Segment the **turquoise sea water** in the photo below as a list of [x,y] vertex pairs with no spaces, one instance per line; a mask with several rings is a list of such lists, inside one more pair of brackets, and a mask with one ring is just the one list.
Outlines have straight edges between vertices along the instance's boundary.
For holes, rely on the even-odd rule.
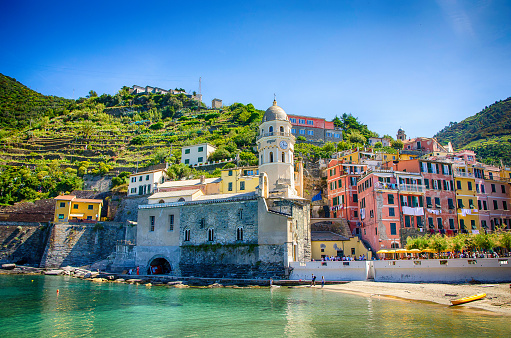
[[469,312],[443,306],[369,298],[323,290],[319,288],[233,289],[228,288],[206,289],[178,289],[155,286],[151,287],[111,283],[98,283],[66,277],[46,276],[9,276],[0,276],[0,336],[5,337],[85,337],[93,336],[110,337],[273,337],[287,336],[296,337],[353,337],[357,336],[432,337],[509,337],[511,333],[511,321],[510,317],[490,315],[480,312]]

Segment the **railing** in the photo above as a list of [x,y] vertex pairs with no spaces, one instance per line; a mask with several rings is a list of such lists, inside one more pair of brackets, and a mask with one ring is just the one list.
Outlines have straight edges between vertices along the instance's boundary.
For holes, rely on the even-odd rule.
[[263,137],[280,136],[289,136],[287,137],[294,136],[290,133],[286,132],[269,132],[267,133],[263,133],[259,135],[258,135],[257,139],[259,139]]
[[472,173],[458,171],[454,170],[456,171],[453,171],[455,177],[463,177],[474,178],[474,174]]
[[412,192],[425,192],[425,186],[421,185],[402,184],[400,184],[398,189],[401,191]]
[[374,185],[375,189],[383,189],[394,190],[398,190],[398,184],[396,183],[377,182],[375,182]]

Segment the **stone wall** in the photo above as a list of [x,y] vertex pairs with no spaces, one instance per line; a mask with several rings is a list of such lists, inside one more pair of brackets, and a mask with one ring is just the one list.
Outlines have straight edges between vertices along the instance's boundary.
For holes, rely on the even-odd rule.
[[64,266],[80,266],[89,265],[97,261],[105,259],[115,252],[117,241],[125,239],[126,230],[123,223],[105,222],[94,224],[79,224],[65,223],[53,225],[51,231],[40,265],[42,267],[54,268]]
[[114,222],[122,222],[131,221],[136,222],[138,215],[138,206],[148,204],[148,196],[138,196],[134,197],[126,197],[121,200],[120,204],[116,205],[117,211],[115,215]]
[[0,222],[0,263],[5,263],[28,264],[32,266],[38,266],[44,252],[46,241],[50,232],[48,226],[41,225],[40,223],[18,222]]

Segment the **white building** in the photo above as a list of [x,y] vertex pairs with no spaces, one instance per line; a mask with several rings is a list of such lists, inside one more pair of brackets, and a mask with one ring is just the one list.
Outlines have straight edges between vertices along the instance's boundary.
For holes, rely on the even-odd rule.
[[158,170],[148,171],[131,174],[129,177],[128,196],[141,195],[149,194],[153,193],[156,185],[159,184],[164,183],[165,179],[165,172],[162,168]]
[[369,138],[368,142],[370,146],[373,146],[378,142],[382,143],[382,146],[385,147],[389,147],[391,146],[391,142],[392,140],[388,138],[382,138],[372,137],[370,138]]
[[217,149],[215,147],[207,143],[195,144],[197,145],[187,146],[183,147],[182,150],[181,163],[183,163],[191,166],[208,162],[208,156]]

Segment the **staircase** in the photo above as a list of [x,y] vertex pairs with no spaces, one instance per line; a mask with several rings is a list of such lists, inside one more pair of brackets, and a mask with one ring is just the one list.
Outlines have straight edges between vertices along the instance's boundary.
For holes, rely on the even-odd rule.
[[79,266],[86,265],[89,261],[89,252],[80,249],[79,242],[87,231],[88,227],[86,226],[65,225],[59,224],[52,227],[50,236],[39,267],[46,268],[56,268],[68,265]]

